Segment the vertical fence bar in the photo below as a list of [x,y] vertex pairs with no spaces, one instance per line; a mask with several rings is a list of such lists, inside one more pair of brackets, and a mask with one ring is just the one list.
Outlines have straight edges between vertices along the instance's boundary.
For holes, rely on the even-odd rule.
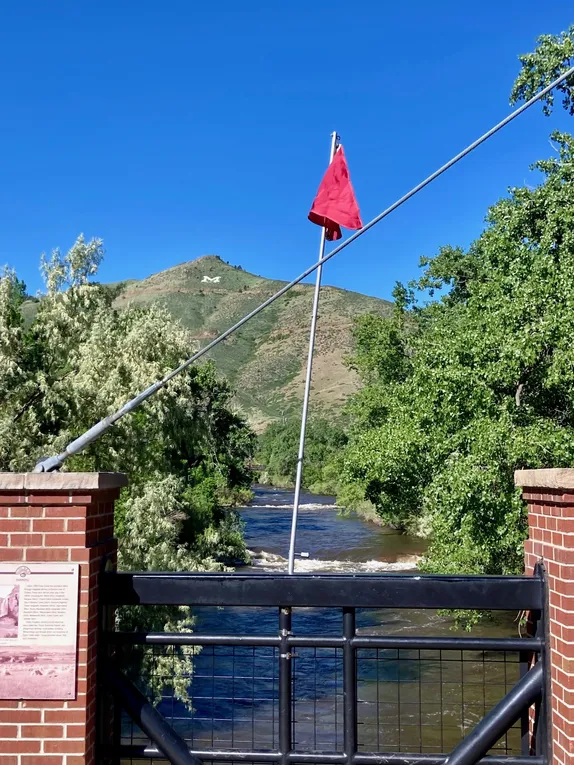
[[344,733],[344,749],[347,765],[351,765],[357,750],[357,679],[356,652],[351,642],[355,635],[356,627],[356,614],[354,608],[343,608],[343,636],[345,640],[343,648],[343,711]]
[[[96,703],[97,708],[96,727],[96,751],[97,761],[103,765],[120,765],[121,730],[122,718],[122,708],[118,695],[109,686],[106,680],[106,668],[110,659],[115,658],[118,649],[109,643],[107,635],[115,629],[115,607],[104,604],[100,597],[98,604],[97,678],[98,676]],[[105,557],[101,560],[100,573],[100,579],[111,564],[109,558]],[[110,750],[110,740],[112,745]]]
[[111,765],[121,765],[120,749],[122,744],[122,707],[119,699],[116,693],[113,703],[113,720],[112,741],[113,753],[111,761]]
[[[520,719],[521,733],[521,754],[524,756],[528,756],[530,752],[530,709],[525,709],[522,714]],[[532,654],[524,651],[519,652],[520,674],[520,680],[524,677],[529,670],[532,658]]]
[[548,763],[552,762],[552,742],[553,738],[552,723],[552,701],[550,655],[550,644],[549,623],[550,619],[549,598],[544,562],[540,561],[534,566],[534,575],[539,577],[543,595],[543,607],[536,615],[535,636],[541,638],[544,642],[538,661],[543,662],[544,678],[543,689],[541,702],[535,706],[535,718],[533,728],[534,750],[529,753],[543,756]]
[[292,615],[290,608],[279,608],[279,634],[280,638],[279,661],[279,750],[281,757],[281,765],[288,765],[288,757],[292,747],[292,667],[290,650],[288,642],[288,638],[291,633]]

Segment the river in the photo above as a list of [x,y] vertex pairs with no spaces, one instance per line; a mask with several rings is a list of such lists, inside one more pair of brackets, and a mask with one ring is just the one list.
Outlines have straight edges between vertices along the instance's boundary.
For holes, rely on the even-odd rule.
[[[364,649],[357,652],[359,751],[411,751],[436,753],[450,750],[518,679],[517,655],[489,656],[481,652]],[[269,749],[278,747],[278,699],[277,650],[272,647],[204,647],[194,660],[194,676],[190,687],[193,712],[168,695],[159,707],[177,729],[196,748],[224,748]],[[364,521],[353,515],[340,515],[332,498],[303,494],[301,500],[296,550],[309,556],[296,558],[296,572],[381,572],[413,569],[425,548],[425,542]],[[340,649],[298,649],[293,662],[294,744],[300,750],[342,750],[342,655]],[[252,567],[259,572],[286,571],[293,495],[288,491],[256,486],[254,502],[239,511],[245,525],[245,540],[253,555]],[[424,636],[452,635],[453,619],[428,610],[380,610],[357,611],[357,633]],[[277,609],[196,608],[196,632],[208,634],[278,634]],[[335,609],[293,609],[293,632],[298,635],[341,635],[341,612]],[[504,614],[477,627],[474,634],[495,637],[516,634],[515,615]],[[518,751],[519,731],[514,730],[503,740],[499,753]]]
[[[413,569],[419,557],[426,549],[425,542],[384,527],[363,521],[354,514],[342,515],[337,510],[334,497],[301,493],[298,519],[296,553],[306,553],[309,557],[296,556],[295,572],[304,573],[319,571],[332,572],[371,572]],[[245,537],[248,548],[253,552],[253,567],[259,570],[270,571],[286,570],[293,502],[293,492],[284,490],[256,486],[254,499],[250,506],[239,510],[245,525]]]

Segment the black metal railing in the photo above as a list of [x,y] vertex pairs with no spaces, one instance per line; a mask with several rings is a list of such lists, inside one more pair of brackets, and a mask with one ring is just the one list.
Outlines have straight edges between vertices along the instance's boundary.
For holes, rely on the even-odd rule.
[[[228,575],[103,573],[102,600],[106,606],[187,605],[210,612],[206,629],[190,633],[103,633],[108,687],[124,717],[116,710],[116,740],[110,748],[110,735],[101,736],[106,755],[115,763],[171,762],[181,765],[198,761],[351,765],[427,763],[469,765],[487,754],[490,765],[541,765],[548,762],[545,694],[546,660],[544,632],[545,590],[541,570],[536,577],[449,577],[401,575]],[[379,624],[384,615],[397,609],[527,611],[537,625],[534,637],[424,636],[389,634],[389,625]],[[162,667],[152,679],[155,688],[171,686],[165,658],[173,654],[174,646],[201,646],[189,678],[191,709],[179,703],[173,691],[166,690],[156,710],[118,669],[133,662],[133,652],[145,653],[147,668]],[[220,622],[228,624],[226,634],[216,634]]]

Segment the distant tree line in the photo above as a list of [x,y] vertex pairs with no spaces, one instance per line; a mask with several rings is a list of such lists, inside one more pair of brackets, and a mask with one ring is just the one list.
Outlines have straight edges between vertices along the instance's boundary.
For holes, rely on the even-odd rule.
[[[309,490],[318,493],[335,493],[339,486],[333,463],[334,457],[343,449],[347,442],[347,435],[342,427],[323,417],[312,417],[308,423],[306,433],[305,459],[303,465],[303,486]],[[271,423],[260,437],[257,455],[257,461],[265,466],[265,472],[260,478],[265,482],[283,486],[290,486],[294,484],[296,476],[298,447],[300,434],[300,419],[293,418],[283,422]]]

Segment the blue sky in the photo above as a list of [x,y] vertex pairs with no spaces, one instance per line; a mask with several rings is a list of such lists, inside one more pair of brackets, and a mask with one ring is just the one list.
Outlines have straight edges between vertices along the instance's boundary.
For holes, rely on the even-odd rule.
[[[292,2],[156,0],[32,1],[3,4],[0,14],[1,100],[0,263],[11,263],[33,292],[40,287],[39,254],[56,246],[67,249],[79,233],[104,237],[106,253],[101,280],[138,278],[209,252],[265,276],[290,280],[316,259],[319,231],[306,217],[327,162],[330,132],[336,128],[342,138],[365,222],[509,112],[508,97],[518,67],[517,54],[531,50],[539,33],[558,33],[574,21],[568,3],[504,0],[469,3],[439,0]],[[565,112],[546,120],[536,107],[329,263],[324,277],[328,283],[388,298],[396,281],[415,277],[420,255],[431,255],[444,243],[467,245],[481,230],[486,209],[511,186],[534,182],[528,164],[553,152],[547,138],[553,128],[573,129]]]

